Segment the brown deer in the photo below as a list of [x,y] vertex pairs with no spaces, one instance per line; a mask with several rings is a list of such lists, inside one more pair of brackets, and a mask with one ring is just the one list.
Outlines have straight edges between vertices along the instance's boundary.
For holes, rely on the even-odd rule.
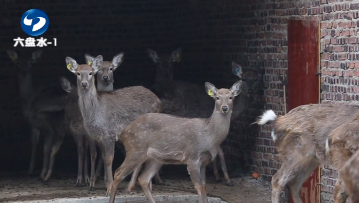
[[[203,91],[202,86],[192,83],[173,79],[174,72],[173,63],[180,62],[182,49],[178,48],[169,55],[167,54],[158,55],[156,51],[148,49],[148,56],[157,66],[155,83],[153,86],[153,90],[160,98],[163,105],[162,112],[173,115],[191,118],[206,118],[211,115],[214,102],[208,99],[207,95]],[[257,70],[249,69],[243,72],[242,67],[236,63],[232,62],[232,73],[240,78],[243,82],[241,86],[241,94],[234,101],[234,106],[232,116],[232,121],[242,114],[248,105],[251,94],[256,93],[259,86],[259,74]],[[233,186],[233,184],[228,174],[223,152],[221,148],[218,154],[220,161],[226,184],[226,185]],[[221,181],[218,171],[216,159],[214,159],[213,170],[216,181]],[[132,187],[134,183],[132,180],[130,184]]]
[[[333,130],[329,135],[326,141],[326,154],[329,158],[331,163],[337,171],[341,171],[351,157],[358,151],[359,147],[359,128],[358,121],[359,117],[357,111],[359,114],[359,110],[355,110],[351,113],[357,116],[350,118],[342,118],[341,125]],[[334,202],[339,203],[345,203],[348,196],[345,186],[343,177],[339,174],[339,175],[335,185],[333,193],[334,195]],[[348,168],[343,171],[350,172],[354,171]],[[349,188],[352,190],[354,185]],[[346,176],[345,178],[347,179],[350,177]],[[354,160],[350,162],[356,162]]]
[[302,203],[300,193],[302,185],[304,182],[320,164],[326,164],[330,163],[330,159],[326,153],[326,141],[333,130],[340,126],[344,121],[351,120],[357,117],[355,112],[359,112],[359,106],[338,104],[311,104],[299,106],[293,109],[283,116],[277,116],[271,109],[265,112],[256,123],[262,125],[270,121],[274,121],[272,134],[271,135],[276,147],[282,163],[281,167],[272,178],[272,203],[279,203],[280,192],[288,185],[295,203]]
[[[73,136],[77,146],[78,158],[78,174],[76,182],[77,186],[83,186],[83,178],[86,184],[89,184],[91,191],[95,186],[96,179],[95,170],[95,166],[97,155],[96,144],[94,140],[90,139],[87,135],[86,131],[83,126],[83,122],[81,113],[79,108],[78,99],[77,87],[73,87],[73,86],[65,77],[61,77],[60,81],[62,88],[69,94],[65,110],[66,125]],[[121,63],[123,59],[123,53],[120,53],[113,57],[112,61],[104,61],[101,66],[101,69],[96,73],[97,81],[97,90],[100,92],[109,91],[113,91],[113,86],[114,80],[113,73]],[[88,161],[87,154],[88,147],[90,147],[91,167],[91,179],[89,178],[88,171]],[[85,53],[85,59],[87,64],[91,64],[94,59],[91,55]],[[100,161],[98,165],[100,167],[103,163]]]
[[346,188],[350,199],[351,203],[359,203],[359,195],[358,190],[359,192],[359,186],[358,182],[359,178],[359,170],[358,172],[359,166],[359,151],[356,152],[356,153],[351,156],[351,157],[345,164],[339,172],[339,176],[341,177]]
[[221,144],[228,134],[231,118],[234,97],[240,93],[240,89],[241,81],[237,81],[230,89],[218,89],[210,83],[205,83],[206,91],[215,101],[214,109],[211,117],[207,118],[185,118],[166,114],[156,113],[145,114],[134,121],[123,130],[119,138],[124,145],[126,150],[126,158],[120,167],[116,170],[113,182],[109,189],[110,198],[109,202],[114,203],[116,190],[120,182],[130,173],[145,163],[144,169],[138,179],[141,186],[149,202],[155,203],[149,187],[152,178],[159,170],[163,164],[185,164],[197,191],[200,203],[207,203],[206,184],[206,179],[205,175],[206,165],[217,156]]
[[29,123],[31,127],[31,134],[32,148],[30,165],[29,170],[29,174],[33,175],[35,167],[36,151],[40,133],[44,135],[44,154],[42,171],[40,178],[46,182],[51,176],[55,157],[63,141],[64,133],[64,124],[63,120],[66,94],[65,96],[62,90],[57,86],[43,86],[35,88],[33,84],[32,77],[33,65],[41,58],[42,52],[41,50],[32,53],[32,57],[28,60],[20,59],[16,52],[8,50],[7,53],[14,63],[18,73],[18,80],[19,84],[22,113]]
[[159,112],[161,108],[161,102],[158,97],[146,88],[139,86],[129,87],[120,89],[110,92],[97,92],[95,85],[95,75],[99,70],[103,61],[103,57],[99,54],[92,62],[91,66],[87,64],[79,65],[75,60],[70,57],[66,57],[67,68],[77,76],[77,80],[78,102],[83,121],[83,125],[90,138],[96,140],[101,149],[102,158],[104,161],[105,170],[107,175],[106,186],[109,187],[113,180],[112,171],[112,164],[114,153],[115,142],[125,126],[143,114],[154,112]]

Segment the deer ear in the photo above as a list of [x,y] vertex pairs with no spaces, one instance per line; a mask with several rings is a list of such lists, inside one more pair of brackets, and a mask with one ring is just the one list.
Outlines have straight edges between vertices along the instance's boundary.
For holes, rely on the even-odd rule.
[[18,55],[15,51],[7,50],[7,53],[11,60],[15,62],[18,58]]
[[217,88],[212,84],[208,82],[206,82],[205,85],[206,92],[209,96],[214,97],[216,96],[217,92]]
[[69,93],[71,92],[73,87],[72,86],[71,82],[66,78],[65,77],[61,77],[59,78],[61,86],[63,89],[64,90],[68,93]]
[[242,75],[242,67],[238,64],[233,61],[232,62],[232,70],[233,74],[239,77],[243,76]]
[[41,58],[43,51],[41,50],[39,50],[32,53],[32,60],[36,61]]
[[115,69],[121,64],[123,60],[124,54],[122,51],[121,53],[120,53],[113,57],[112,64],[114,66],[114,70]]
[[67,68],[68,70],[74,73],[76,72],[78,68],[78,64],[77,63],[74,59],[70,57],[66,57],[65,62],[66,60]]
[[160,62],[159,61],[159,58],[157,53],[155,53],[157,52],[151,49],[148,49],[147,52],[150,59],[156,63]]
[[90,67],[91,66],[93,61],[95,57],[92,56],[86,53],[84,56],[85,56],[86,65],[87,63]]
[[92,65],[91,65],[94,70],[95,73],[97,73],[101,67],[101,66],[103,62],[103,56],[101,55],[99,55],[93,60]]
[[232,95],[235,96],[239,95],[241,91],[241,87],[242,81],[240,81],[242,80],[238,81],[235,83],[233,85],[230,90],[232,90],[230,91],[234,94]]
[[181,60],[181,55],[182,49],[181,47],[177,49],[172,52],[171,56],[171,60],[174,62],[180,62]]

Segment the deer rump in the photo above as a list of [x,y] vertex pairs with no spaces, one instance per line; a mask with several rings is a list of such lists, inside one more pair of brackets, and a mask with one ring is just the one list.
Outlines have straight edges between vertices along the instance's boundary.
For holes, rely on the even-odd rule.
[[297,107],[289,112],[284,116],[278,117],[274,124],[274,132],[273,136],[278,153],[280,154],[282,159],[292,159],[293,151],[300,154],[304,157],[315,156],[319,162],[324,163],[328,161],[325,155],[325,141],[333,130],[343,124],[345,121],[353,119],[359,115],[359,106],[353,105],[311,104]]

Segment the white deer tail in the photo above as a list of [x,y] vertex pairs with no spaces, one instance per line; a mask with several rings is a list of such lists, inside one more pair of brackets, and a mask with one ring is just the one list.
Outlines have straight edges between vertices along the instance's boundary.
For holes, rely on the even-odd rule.
[[259,119],[256,123],[260,125],[263,125],[269,122],[270,121],[275,121],[277,118],[277,116],[273,110],[268,110],[266,111],[261,115]]

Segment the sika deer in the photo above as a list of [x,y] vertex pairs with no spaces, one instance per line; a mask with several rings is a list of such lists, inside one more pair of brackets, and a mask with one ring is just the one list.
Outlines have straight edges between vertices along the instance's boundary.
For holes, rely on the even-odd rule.
[[145,163],[145,167],[138,179],[141,186],[147,198],[151,203],[155,202],[150,191],[149,187],[151,179],[159,170],[163,164],[186,164],[188,171],[198,193],[200,203],[204,203],[208,202],[207,198],[205,173],[206,165],[217,156],[221,144],[228,134],[231,118],[233,102],[234,97],[240,93],[240,80],[229,89],[218,89],[208,81],[205,85],[208,95],[214,98],[215,103],[213,112],[211,118],[186,118],[157,113],[148,113],[138,118],[123,130],[119,138],[124,145],[126,150],[126,158],[120,167],[116,170],[113,182],[109,189],[110,197],[109,203],[114,203],[115,199],[115,194],[119,183],[130,173]]
[[138,86],[124,88],[109,92],[98,92],[95,86],[94,75],[98,72],[103,60],[102,56],[100,55],[93,60],[91,67],[87,64],[82,65],[78,65],[76,61],[70,57],[66,57],[67,68],[77,76],[77,86],[79,106],[83,121],[84,128],[91,139],[94,139],[99,144],[107,176],[106,186],[109,187],[113,180],[112,171],[112,164],[114,153],[114,147],[115,143],[118,139],[118,135],[122,132],[123,128],[143,114],[153,112],[159,112],[161,107],[161,102],[156,95],[144,87]]
[[[337,171],[341,171],[344,166],[353,155],[358,151],[359,147],[359,127],[358,122],[359,116],[359,110],[354,110],[352,114],[357,115],[352,118],[342,118],[341,125],[333,130],[330,134],[326,142],[326,154],[330,159],[331,163]],[[348,196],[344,183],[343,177],[339,174],[338,178],[335,185],[333,193],[334,195],[334,202],[339,203],[345,203]],[[345,172],[353,171],[347,168]],[[351,185],[350,188],[352,190],[355,185]],[[350,177],[346,176],[345,178],[347,179]],[[350,162],[356,162],[354,160]]]
[[359,188],[359,161],[359,151],[356,152],[356,153],[352,155],[350,159],[347,161],[343,167],[339,172],[339,176],[340,176],[347,190],[351,203],[359,203],[359,192],[358,194]]
[[[65,91],[69,93],[68,99],[65,110],[66,125],[73,136],[77,146],[78,156],[78,167],[77,186],[83,186],[83,173],[84,171],[85,183],[89,184],[91,191],[95,186],[96,179],[95,170],[95,166],[97,155],[96,144],[94,140],[90,139],[87,135],[86,131],[83,126],[83,122],[81,113],[79,109],[77,87],[73,88],[72,84],[65,78],[63,76],[60,80],[62,87]],[[123,53],[120,53],[113,57],[112,61],[104,61],[100,69],[97,73],[97,91],[112,91],[114,82],[113,73],[116,69],[121,63],[123,59]],[[90,146],[91,158],[91,179],[89,179],[88,172],[88,163],[87,152],[88,146]],[[91,64],[94,59],[91,55],[85,54],[86,63]],[[103,164],[100,160],[98,167]]]
[[281,167],[272,178],[272,203],[279,203],[280,193],[286,185],[288,185],[295,203],[302,203],[300,193],[302,185],[314,170],[317,167],[321,164],[325,164],[329,163],[329,158],[325,152],[325,145],[330,133],[345,121],[356,118],[359,112],[359,106],[338,104],[339,105],[327,104],[310,104],[297,107],[288,112],[286,115],[277,117],[277,115],[271,110],[266,111],[257,122],[260,126],[270,121],[274,121],[272,135],[273,140],[277,148],[278,154],[282,162]]
[[[160,98],[163,105],[162,112],[173,115],[191,118],[208,118],[213,111],[213,101],[208,99],[201,86],[200,85],[183,81],[173,80],[173,62],[180,62],[182,49],[178,48],[169,55],[164,54],[158,55],[155,50],[148,49],[148,55],[151,60],[156,63],[157,68],[155,84],[153,86],[153,90]],[[243,72],[242,67],[234,62],[232,62],[232,73],[240,78],[243,82],[241,86],[241,93],[234,102],[232,117],[233,121],[241,115],[248,105],[251,96],[259,87],[258,81],[259,75],[257,71],[249,69]],[[220,159],[221,167],[226,181],[226,185],[233,186],[233,184],[228,174],[222,149],[218,153]],[[215,180],[219,181],[220,179],[217,167],[216,159],[214,159],[213,170],[215,176]]]
[[41,178],[45,181],[49,179],[51,175],[55,157],[62,143],[64,135],[63,122],[63,111],[65,104],[65,96],[59,87],[51,86],[36,88],[35,89],[32,80],[32,65],[42,56],[42,51],[37,51],[32,53],[32,58],[29,60],[21,60],[16,52],[7,50],[7,53],[14,63],[17,68],[20,92],[20,98],[22,110],[22,113],[29,123],[31,127],[31,134],[32,148],[30,165],[29,170],[30,175],[34,174],[36,154],[36,150],[39,139],[40,133],[44,134],[44,153],[43,166],[41,174]]

